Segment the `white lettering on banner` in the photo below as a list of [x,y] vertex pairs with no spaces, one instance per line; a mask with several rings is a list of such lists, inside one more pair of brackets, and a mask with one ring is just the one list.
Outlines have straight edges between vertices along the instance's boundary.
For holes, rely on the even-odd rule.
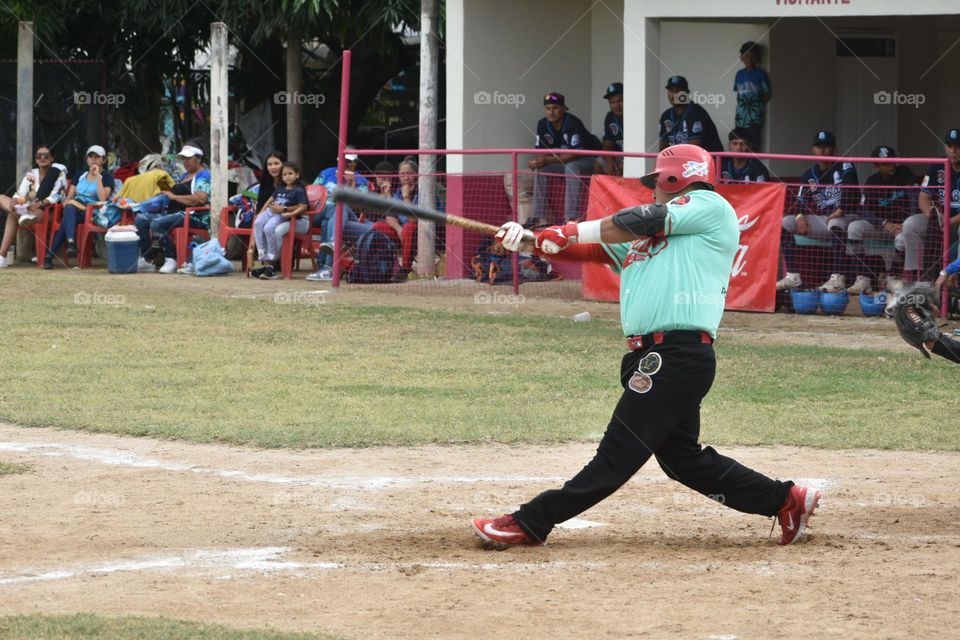
[[755,225],[759,218],[749,221],[749,214],[745,214],[738,219],[739,231],[742,233],[748,230]]
[[[740,244],[737,252],[735,256],[731,271],[731,277],[737,277],[741,275],[747,275],[744,270],[746,266],[746,255],[750,247],[744,244]],[[759,221],[759,217],[752,220],[749,219],[749,214],[745,214],[738,218],[738,226],[741,234],[750,229]]]
[[851,4],[852,0],[776,0],[776,5],[779,6],[812,5],[847,5]]
[[737,253],[735,255],[731,271],[731,277],[737,277],[741,275],[747,275],[744,271],[746,264],[746,255],[749,249],[749,245],[743,245],[739,245]]

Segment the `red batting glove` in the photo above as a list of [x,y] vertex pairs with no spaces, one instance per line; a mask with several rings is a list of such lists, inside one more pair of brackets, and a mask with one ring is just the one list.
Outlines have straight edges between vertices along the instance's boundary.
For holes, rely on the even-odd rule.
[[569,222],[564,225],[558,225],[549,227],[539,232],[536,237],[535,247],[546,254],[556,254],[576,242],[578,234],[577,222]]

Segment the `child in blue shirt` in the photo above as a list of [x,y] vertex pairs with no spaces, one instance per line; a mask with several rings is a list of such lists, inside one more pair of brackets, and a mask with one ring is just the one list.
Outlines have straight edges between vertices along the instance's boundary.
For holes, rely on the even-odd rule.
[[735,77],[734,90],[737,95],[735,122],[737,128],[747,129],[751,136],[751,148],[756,151],[761,151],[761,135],[763,123],[765,116],[765,105],[769,101],[771,93],[769,77],[765,71],[757,66],[760,60],[760,45],[749,40],[740,47],[740,58],[745,67],[738,71]]
[[[265,205],[263,212],[254,220],[254,232],[257,246],[260,251],[261,260],[265,263],[272,263],[279,258],[279,248],[285,235],[289,232],[289,227],[292,221],[297,225],[295,232],[305,233],[309,226],[309,219],[300,216],[308,210],[308,198],[300,176],[300,167],[294,162],[284,162],[282,169],[283,186],[277,188]],[[258,272],[258,277],[272,280],[275,276],[275,270],[270,264],[264,272]]]

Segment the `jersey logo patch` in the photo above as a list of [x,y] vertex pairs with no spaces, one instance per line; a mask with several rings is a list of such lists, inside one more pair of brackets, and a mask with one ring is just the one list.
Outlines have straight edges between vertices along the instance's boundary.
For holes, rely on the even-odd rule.
[[546,144],[550,145],[554,144],[554,140],[552,135],[548,133],[543,136],[544,140]]
[[687,161],[683,166],[683,170],[682,175],[685,179],[693,176],[708,177],[709,173],[708,166],[706,162]]
[[691,202],[690,196],[686,195],[673,199],[670,204],[678,206],[682,206],[687,204]]
[[611,132],[614,136],[618,135],[620,131],[618,126],[614,123],[611,123],[609,128]]
[[574,147],[579,146],[580,142],[580,138],[579,134],[573,134],[570,138],[570,140],[569,144]]

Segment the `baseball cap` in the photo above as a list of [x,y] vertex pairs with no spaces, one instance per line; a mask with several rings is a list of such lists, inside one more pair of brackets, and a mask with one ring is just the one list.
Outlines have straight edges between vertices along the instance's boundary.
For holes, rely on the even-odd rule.
[[374,168],[375,173],[389,174],[396,173],[397,169],[391,161],[384,160],[377,163]]
[[99,145],[92,145],[86,150],[86,155],[95,154],[101,157],[106,157],[106,152],[103,146]]
[[756,49],[759,54],[759,46],[756,42],[752,41],[747,41],[741,45],[739,50],[740,56],[752,49]]
[[689,90],[687,79],[684,77],[679,75],[675,75],[670,77],[666,85],[665,89],[678,88],[684,90]]
[[197,147],[189,145],[184,145],[178,155],[184,157],[203,157],[203,151]]
[[886,158],[897,157],[897,154],[894,148],[886,145],[880,145],[873,149],[871,153],[871,157],[880,158]]
[[946,133],[944,140],[944,144],[951,144],[955,143],[960,142],[960,129],[953,128]]
[[613,96],[619,94],[623,94],[623,86],[622,82],[614,82],[609,84],[603,97],[604,99],[608,99]]
[[836,140],[833,133],[825,130],[820,130],[816,135],[812,145],[830,145],[832,146],[836,144]]
[[550,92],[545,94],[543,100],[543,105],[553,104],[565,106],[565,97],[561,94],[557,92]]

